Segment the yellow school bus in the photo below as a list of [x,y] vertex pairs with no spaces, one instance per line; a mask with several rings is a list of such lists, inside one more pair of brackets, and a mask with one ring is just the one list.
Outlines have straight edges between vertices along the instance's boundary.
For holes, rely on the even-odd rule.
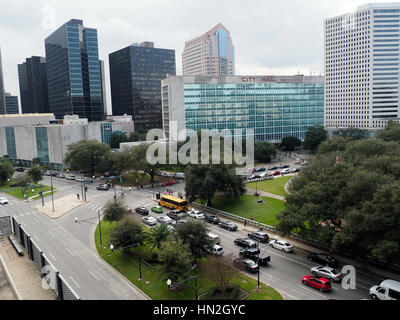
[[159,203],[160,206],[169,208],[171,209],[180,211],[181,210],[188,210],[188,204],[187,200],[172,196],[168,195],[163,195],[160,200]]

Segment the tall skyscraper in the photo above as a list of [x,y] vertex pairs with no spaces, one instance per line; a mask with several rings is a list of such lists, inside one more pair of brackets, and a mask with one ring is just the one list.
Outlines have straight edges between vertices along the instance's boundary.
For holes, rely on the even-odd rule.
[[110,54],[109,57],[112,101],[113,115],[131,115],[135,124],[135,128],[147,129],[162,128],[161,93],[161,80],[170,75],[176,75],[175,51],[173,50],[154,48],[154,43],[150,42],[143,42],[140,44],[135,44]]
[[21,109],[23,114],[30,113],[49,113],[48,87],[47,80],[46,59],[43,57],[34,56],[30,58],[27,58],[25,62],[18,65],[18,69],[21,103]]
[[183,75],[203,75],[207,76],[224,75],[235,75],[234,48],[232,43],[232,39],[228,30],[220,23],[209,31],[202,35],[186,42],[182,57],[183,69]]
[[5,93],[6,112],[6,114],[19,114],[19,109],[18,96],[13,96],[9,93]]
[[103,102],[104,114],[106,117],[108,113],[107,108],[106,91],[105,73],[104,62],[103,60],[100,60],[100,66],[101,78],[102,96]]
[[0,49],[0,114],[4,114],[6,113],[5,94],[4,84],[3,73],[2,60],[1,51],[1,47]]
[[57,30],[45,40],[49,103],[49,111],[55,114],[56,118],[63,118],[64,115],[75,114],[90,121],[101,121],[104,117],[103,101],[102,97],[100,63],[99,60],[97,30],[84,27],[82,20],[72,19]]
[[375,129],[385,127],[388,120],[399,120],[399,60],[400,28],[400,3],[380,3],[378,4],[368,4],[361,6],[354,12],[325,20],[325,126],[329,129],[354,127],[364,129]]

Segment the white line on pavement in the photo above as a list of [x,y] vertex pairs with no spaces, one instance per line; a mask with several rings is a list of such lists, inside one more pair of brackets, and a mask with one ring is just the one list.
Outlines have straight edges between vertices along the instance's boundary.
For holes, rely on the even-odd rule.
[[101,281],[100,280],[94,273],[89,270],[88,271],[97,281]]
[[48,255],[49,253],[49,257],[50,256],[56,261],[57,260],[54,256],[54,255],[49,252]]
[[71,277],[73,276],[69,276],[70,278],[75,284],[79,289],[80,287],[76,281]]
[[74,256],[74,254],[67,248],[64,249],[72,256]]
[[312,291],[305,287],[300,285],[296,285],[299,287],[309,292],[317,295],[325,299],[329,299],[328,298],[316,292]]
[[48,230],[49,235],[54,238],[56,237],[49,231]]
[[40,224],[40,221],[38,219],[34,218],[32,219],[39,224]]

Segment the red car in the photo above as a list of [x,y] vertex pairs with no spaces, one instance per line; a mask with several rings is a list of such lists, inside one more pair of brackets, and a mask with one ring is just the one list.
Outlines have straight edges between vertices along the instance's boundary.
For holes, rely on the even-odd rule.
[[167,186],[171,186],[175,184],[176,184],[176,180],[172,181],[164,182],[162,185],[163,187]]
[[281,175],[281,172],[280,171],[276,171],[272,173],[272,176],[277,176]]
[[304,277],[303,276],[302,283],[305,285],[307,285],[316,289],[317,289],[322,292],[329,292],[332,290],[332,286],[330,281],[327,279],[326,278],[309,275]]

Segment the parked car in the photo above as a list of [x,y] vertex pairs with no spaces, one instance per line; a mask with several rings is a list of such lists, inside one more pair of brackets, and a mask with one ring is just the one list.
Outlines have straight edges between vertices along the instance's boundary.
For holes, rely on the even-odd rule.
[[258,270],[258,264],[253,261],[254,260],[246,259],[242,259],[238,258],[240,259],[235,259],[234,264],[235,267],[241,269],[243,269],[251,273],[256,273]]
[[14,169],[16,170],[14,171],[19,172],[23,172],[27,169],[20,167],[18,167]]
[[51,175],[51,171],[47,170],[45,171],[44,172],[45,177],[46,176],[50,176]]
[[84,179],[85,178],[80,177],[76,178],[76,181],[79,182],[83,182],[86,180]]
[[143,217],[142,220],[143,223],[149,226],[153,226],[157,224],[157,220],[154,217],[148,216],[147,217]]
[[183,211],[171,210],[167,215],[169,218],[177,220],[178,219],[182,219],[188,216],[187,212]]
[[309,286],[319,290],[322,292],[329,292],[332,290],[332,286],[330,281],[328,279],[309,275],[306,276],[302,278],[302,283]]
[[74,180],[77,178],[73,175],[67,175],[66,178],[68,180]]
[[58,173],[56,172],[52,172],[50,175],[53,177],[57,177],[58,175]]
[[381,282],[382,283],[378,286],[376,285],[370,288],[369,293],[370,295],[373,300],[400,300],[400,283],[399,281],[391,280],[388,279]]
[[268,168],[269,171],[273,171],[279,169],[277,166],[272,166]]
[[151,211],[157,213],[163,213],[163,208],[160,206],[155,206],[153,207],[152,207]]
[[149,212],[147,208],[143,207],[139,207],[135,209],[135,212],[142,215],[146,216],[149,215]]
[[248,233],[248,238],[252,239],[253,240],[258,241],[262,243],[268,243],[269,241],[269,237],[267,233],[260,231],[255,231],[257,232],[252,232]]
[[291,171],[291,173],[296,173],[301,171],[301,169],[299,168],[293,168]]
[[288,252],[292,252],[293,250],[293,245],[283,240],[274,240],[270,241],[269,245],[274,248],[283,251]]
[[210,223],[213,224],[218,224],[220,223],[220,219],[216,216],[214,215],[210,215],[206,213],[205,216],[205,221]]
[[282,164],[284,165],[279,166],[279,169],[283,169],[290,168],[290,166],[286,164]]
[[171,186],[176,184],[176,181],[174,180],[172,181],[164,182],[162,185],[163,187],[167,186]]
[[221,242],[221,240],[219,236],[215,234],[209,232],[208,234],[207,232],[207,235],[211,240],[214,244],[220,244]]
[[331,255],[326,254],[322,253],[312,253],[308,254],[308,260],[316,262],[322,265],[328,266],[333,268],[337,268],[338,266],[338,260],[336,259]]
[[2,197],[1,199],[0,197],[0,204],[3,205],[8,204],[9,203],[7,198]]
[[59,173],[59,175],[58,173],[56,177],[59,178],[65,178],[65,175],[61,173]]
[[171,224],[172,226],[177,227],[185,225],[188,222],[185,220],[173,220]]
[[311,268],[311,271],[313,275],[317,275],[325,278],[331,280],[329,281],[339,282],[342,280],[343,276],[343,274],[334,269],[334,268],[322,266],[316,266]]
[[254,241],[250,239],[244,238],[238,238],[240,239],[235,239],[234,242],[235,245],[245,248],[255,248],[257,247],[257,243]]
[[171,224],[173,223],[173,221],[170,217],[166,216],[162,216],[157,219],[160,223]]
[[264,168],[260,167],[261,168],[257,168],[256,167],[255,172],[263,172],[267,170],[268,169]]
[[262,175],[256,173],[252,175],[249,177],[249,180],[260,178],[261,176]]
[[109,185],[107,184],[100,184],[95,188],[98,190],[108,191],[109,189]]
[[188,212],[189,216],[195,219],[205,219],[205,216],[203,212],[196,210],[193,209]]
[[214,244],[212,248],[212,254],[219,256],[217,255],[222,255],[224,254],[224,250],[223,247],[217,244]]
[[276,171],[272,173],[272,176],[277,176],[281,175],[281,172],[280,171]]
[[238,228],[238,226],[232,222],[230,221],[222,221],[217,225],[221,228],[231,231],[236,231]]
[[177,179],[184,179],[185,177],[185,173],[175,173],[173,177]]
[[244,259],[248,259],[252,260],[257,263],[261,266],[267,265],[270,262],[271,258],[265,253],[260,253],[260,250],[256,248],[249,248],[245,249],[241,249],[239,255],[241,257]]
[[85,184],[86,183],[89,183],[90,184],[94,182],[92,179],[89,179],[88,178],[84,179]]
[[263,178],[271,176],[272,175],[268,172],[264,172],[260,174],[260,177]]
[[281,174],[287,174],[291,173],[290,169],[288,168],[284,169],[281,171]]

